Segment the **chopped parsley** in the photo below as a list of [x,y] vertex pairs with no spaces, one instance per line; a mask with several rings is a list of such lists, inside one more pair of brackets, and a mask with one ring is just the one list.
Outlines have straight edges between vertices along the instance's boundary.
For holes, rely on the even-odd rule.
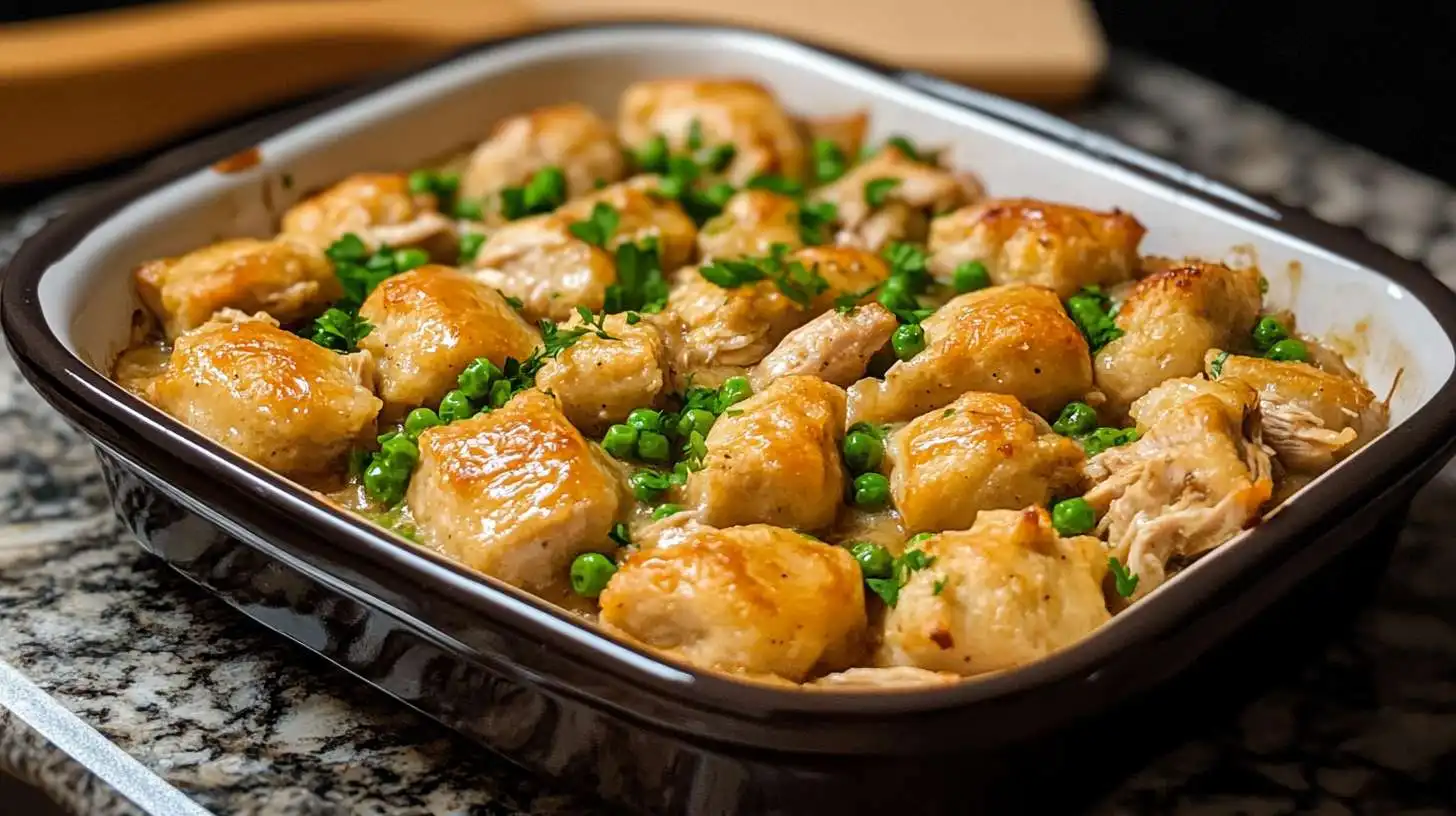
[[1096,352],[1109,343],[1124,335],[1123,331],[1117,327],[1109,313],[1111,302],[1098,286],[1085,287],[1066,301],[1067,311],[1086,339],[1092,352]]
[[1132,596],[1140,580],[1140,576],[1133,574],[1117,557],[1109,557],[1108,566],[1114,578],[1115,590],[1120,597],[1127,598]]
[[1140,432],[1135,428],[1120,429],[1108,427],[1099,427],[1091,432],[1076,438],[1082,445],[1088,457],[1094,456],[1108,449],[1131,443],[1140,438]]
[[1229,356],[1229,352],[1223,351],[1212,361],[1209,367],[1210,372],[1215,379],[1221,378],[1224,366]]
[[620,215],[614,207],[604,202],[595,203],[587,220],[572,223],[569,227],[571,234],[586,243],[605,248],[607,242],[615,233],[620,221]]
[[667,305],[669,290],[661,264],[659,247],[655,238],[649,238],[640,243],[622,243],[615,250],[617,281],[606,288],[604,313],[633,312],[658,313]]
[[832,140],[820,138],[814,140],[812,147],[813,165],[813,174],[815,182],[819,184],[827,184],[836,180],[843,176],[848,168],[848,161],[842,149]]
[[834,309],[840,314],[852,314],[863,299],[873,294],[880,284],[876,283],[858,292],[848,292],[838,295],[834,300]]
[[894,560],[890,578],[870,578],[865,581],[866,585],[890,607],[897,606],[900,591],[906,584],[913,573],[933,566],[937,559],[918,549],[907,549]]
[[608,534],[609,539],[621,547],[628,547],[632,545],[632,541],[629,528],[626,524],[619,522],[613,526],[612,530]]
[[802,183],[780,175],[772,174],[760,174],[751,178],[744,187],[748,189],[764,190],[787,196],[797,198],[805,193]]
[[561,168],[554,166],[548,166],[536,172],[524,186],[503,188],[500,192],[502,215],[509,220],[515,220],[532,215],[550,213],[566,201],[566,180]]
[[890,193],[901,183],[900,179],[885,177],[868,180],[864,185],[863,192],[865,203],[872,208],[882,207],[886,202]]
[[944,589],[947,581],[946,577],[943,577],[936,580],[933,585],[932,594],[936,596],[940,595]]
[[802,202],[798,210],[799,229],[801,241],[807,246],[821,245],[827,243],[830,237],[829,229],[838,216],[837,206],[830,202]]
[[373,330],[372,324],[355,313],[335,307],[329,309],[315,320],[312,341],[323,347],[342,353],[349,353],[357,350],[357,343]]
[[725,289],[736,288],[765,280],[772,281],[781,293],[802,307],[808,307],[814,298],[829,288],[829,283],[816,269],[796,260],[786,261],[787,247],[783,244],[774,244],[768,256],[735,260],[719,260],[699,267],[699,274],[706,280]]

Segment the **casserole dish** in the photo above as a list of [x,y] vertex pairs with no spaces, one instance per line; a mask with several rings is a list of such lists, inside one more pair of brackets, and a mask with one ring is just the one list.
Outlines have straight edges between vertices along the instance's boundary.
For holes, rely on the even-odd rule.
[[[22,369],[48,399],[96,440],[119,513],[147,547],[251,615],[472,737],[533,768],[588,783],[597,793],[657,812],[763,812],[900,807],[913,789],[916,810],[966,809],[968,765],[988,779],[1014,764],[1012,746],[1121,703],[1171,677],[1322,565],[1372,534],[1453,453],[1456,298],[1422,270],[1348,234],[1254,200],[1025,109],[913,74],[896,74],[769,35],[718,28],[627,25],[556,31],[487,45],[401,81],[223,136],[163,161],[45,230],[22,249],[8,274],[1,318]],[[1392,391],[1391,430],[1272,512],[1261,527],[1190,568],[1078,645],[1025,668],[938,688],[883,693],[803,692],[753,685],[667,663],[602,635],[532,596],[488,581],[429,553],[408,549],[215,446],[125,393],[100,374],[129,342],[135,302],[126,273],[135,263],[234,235],[262,234],[299,195],[362,167],[407,169],[527,105],[576,99],[602,107],[630,80],[692,72],[749,75],[776,89],[789,108],[805,114],[865,106],[873,121],[939,144],[981,171],[989,188],[1137,211],[1155,237],[1148,249],[1217,257],[1243,246],[1258,254],[1275,304],[1295,310],[1313,335],[1348,337],[1354,362],[1377,392]],[[206,163],[230,154],[248,157],[205,169]]]

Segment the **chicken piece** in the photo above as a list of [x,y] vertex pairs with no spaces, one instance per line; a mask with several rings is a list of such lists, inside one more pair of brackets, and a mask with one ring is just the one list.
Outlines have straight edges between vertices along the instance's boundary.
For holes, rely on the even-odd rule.
[[824,676],[807,685],[805,688],[841,691],[846,690],[859,690],[870,691],[887,688],[908,688],[945,685],[959,681],[962,677],[951,673],[930,671],[908,666],[888,667],[857,667]]
[[821,530],[833,524],[843,499],[845,480],[837,444],[844,431],[844,391],[814,377],[794,376],[777,380],[764,390],[733,407],[741,413],[719,417],[706,438],[707,453],[702,468],[688,477],[687,492],[703,523],[718,527],[762,523],[808,531]]
[[565,177],[568,196],[579,196],[592,191],[598,182],[613,183],[624,177],[626,164],[610,124],[582,104],[569,103],[544,107],[500,121],[488,139],[475,148],[461,177],[460,195],[467,199],[482,199],[499,193],[503,188],[522,186],[538,171],[548,167],[558,167]]
[[1092,536],[1059,537],[1046,511],[1037,506],[1018,510],[990,510],[981,512],[969,530],[939,533],[920,545],[931,562],[928,567],[910,573],[894,607],[887,609],[877,663],[883,666],[911,666],[967,676],[1018,667],[1078,642],[1110,619],[1101,587],[1108,564],[1103,544]]
[[908,361],[895,362],[882,380],[864,379],[850,388],[850,421],[899,422],[944,407],[965,392],[976,391],[1010,394],[1041,415],[1051,415],[1070,401],[1082,398],[1092,387],[1091,361],[1085,339],[1051,290],[1029,285],[1006,285],[964,294],[954,298],[921,323],[926,339],[925,349]]
[[619,219],[615,233],[607,239],[606,250],[613,251],[622,243],[642,243],[651,238],[657,241],[663,271],[673,271],[687,263],[692,255],[697,234],[696,225],[676,201],[659,197],[653,194],[660,182],[657,176],[640,176],[623,183],[613,185],[572,200],[559,209],[557,214],[568,221],[580,221],[588,219],[596,203],[604,203],[613,207]]
[[734,195],[725,205],[722,213],[705,223],[697,239],[699,255],[704,262],[716,259],[767,256],[775,244],[782,244],[792,250],[802,246],[799,217],[800,211],[795,199],[764,190],[745,190]]
[[1258,271],[1252,268],[1236,270],[1219,263],[1190,260],[1147,259],[1142,270],[1148,275],[1138,282],[1116,312],[1115,323],[1125,333],[1099,350],[1094,363],[1096,387],[1106,395],[1105,418],[1116,420],[1124,416],[1132,402],[1166,379],[1192,376],[1202,371],[1204,354],[1211,348],[1229,348],[1234,341],[1247,337],[1257,319],[1261,301]]
[[1388,407],[1359,381],[1303,363],[1233,355],[1215,349],[1208,352],[1205,361],[1208,375],[1218,380],[1238,380],[1253,388],[1259,396],[1262,440],[1272,448],[1288,471],[1316,476],[1365,445],[1388,426]]
[[607,537],[614,524],[632,504],[611,460],[569,423],[554,399],[538,390],[526,390],[497,410],[425,430],[419,437],[420,460],[405,497],[423,541],[469,567],[526,590],[541,593],[558,586],[576,556],[587,551],[610,552],[616,545]]
[[824,313],[791,333],[751,371],[750,376],[754,389],[761,390],[779,378],[796,375],[814,376],[837,386],[846,387],[862,377],[871,358],[888,343],[899,323],[894,315],[878,303],[870,303],[845,313],[833,310]]
[[225,310],[215,320],[179,337],[173,346],[169,367],[146,386],[146,398],[160,409],[240,455],[281,474],[301,480],[324,476],[338,469],[351,447],[373,437],[381,402],[368,388],[371,362],[365,354],[340,355],[282,329],[264,313],[249,317]]
[[306,243],[285,238],[267,241],[248,238],[223,241],[178,257],[148,262],[136,269],[135,278],[138,293],[151,312],[162,322],[167,338],[172,339],[203,324],[221,309],[235,309],[250,313],[263,310],[282,322],[289,323],[315,316],[344,293],[331,264],[319,250]]
[[930,270],[940,281],[951,282],[955,267],[967,261],[981,261],[995,285],[1022,282],[1046,286],[1065,300],[1087,285],[1107,286],[1130,280],[1139,264],[1138,247],[1146,230],[1134,217],[1120,211],[1098,212],[1074,206],[1029,199],[990,199],[936,218],[930,226]]
[[398,419],[415,407],[433,405],[456,386],[458,376],[476,357],[486,357],[499,367],[510,357],[524,361],[541,342],[537,332],[520,318],[499,292],[458,271],[443,266],[424,266],[387,279],[378,285],[361,306],[359,314],[375,328],[359,342],[360,349],[371,353],[377,367],[378,392],[385,402],[384,419]]
[[728,143],[734,147],[734,157],[723,172],[727,181],[740,187],[759,174],[778,174],[794,180],[802,177],[805,164],[804,146],[795,126],[769,90],[752,80],[715,78],[644,80],[629,87],[621,96],[618,131],[622,143],[632,150],[640,149],[655,136],[662,135],[674,153],[691,152],[689,142],[695,130],[701,137],[701,149],[709,149]]
[[1134,403],[1131,410],[1142,436],[1133,443],[1108,449],[1089,460],[1087,471],[1094,485],[1084,496],[1099,516],[1098,534],[1106,537],[1112,552],[1138,579],[1133,599],[1140,598],[1164,582],[1171,558],[1192,558],[1225,543],[1258,519],[1261,506],[1271,498],[1273,487],[1269,454],[1260,443],[1258,398],[1252,388],[1235,379],[1212,382],[1198,378],[1178,378],[1162,384]]
[[1078,443],[1054,433],[1044,419],[1026,410],[1013,396],[969,391],[944,409],[924,414],[894,433],[885,447],[892,497],[908,533],[969,528],[981,510],[1011,509],[1046,505],[1055,496],[1080,492],[1086,454]]
[[[928,216],[948,211],[980,199],[983,194],[979,182],[969,175],[954,173],[943,168],[913,160],[896,147],[890,146],[853,168],[838,180],[813,193],[814,200],[831,202],[837,207],[837,219],[842,228],[835,242],[878,252],[891,241],[919,241],[925,238],[929,224]],[[873,208],[867,201],[866,184],[893,179],[896,183],[883,193],[883,205]]]
[[436,258],[454,258],[456,240],[453,221],[438,212],[438,205],[434,195],[411,193],[405,174],[366,173],[354,175],[290,208],[282,218],[282,233],[323,249],[347,234],[353,233],[372,249],[381,246],[423,248]]
[[862,647],[867,627],[861,573],[849,552],[782,528],[756,524],[725,529],[702,529],[670,547],[634,551],[626,557],[600,597],[600,621],[606,629],[665,652],[695,666],[733,673],[770,675],[798,682],[820,671],[849,668]]
[[604,305],[607,287],[616,281],[615,263],[611,254],[572,235],[569,228],[572,221],[560,215],[550,214],[517,220],[491,234],[478,253],[474,265],[476,279],[508,296],[518,298],[523,304],[523,314],[532,321],[547,319],[558,322],[568,319],[579,305],[598,312]]
[[[556,395],[562,403],[564,412],[574,425],[593,436],[600,436],[611,424],[623,422],[634,408],[658,406],[669,376],[668,358],[662,332],[649,315],[631,325],[624,313],[605,317],[603,328],[613,339],[604,339],[594,333],[587,334],[544,364],[537,375],[537,387]],[[566,326],[573,329],[582,323],[577,315]]]

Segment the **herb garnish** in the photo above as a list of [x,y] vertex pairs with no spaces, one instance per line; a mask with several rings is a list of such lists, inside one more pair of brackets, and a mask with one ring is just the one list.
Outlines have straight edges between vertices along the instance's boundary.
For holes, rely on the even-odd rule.
[[1133,574],[1117,557],[1109,557],[1108,566],[1114,578],[1115,590],[1119,596],[1126,598],[1131,597],[1135,591],[1140,579],[1139,575]]
[[1109,314],[1111,300],[1096,286],[1085,287],[1066,301],[1067,312],[1086,338],[1091,351],[1095,353],[1109,343],[1124,335],[1123,331],[1118,328]]

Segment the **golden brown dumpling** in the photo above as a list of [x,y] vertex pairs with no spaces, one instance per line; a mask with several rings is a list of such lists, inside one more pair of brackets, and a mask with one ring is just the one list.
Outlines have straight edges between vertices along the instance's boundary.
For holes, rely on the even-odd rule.
[[1010,394],[1043,416],[1058,412],[1065,403],[1081,398],[1092,389],[1091,364],[1085,339],[1051,290],[1029,285],[1010,285],[990,288],[958,296],[922,322],[926,341],[925,349],[908,361],[895,362],[882,380],[864,379],[850,388],[850,421],[904,421],[945,406],[968,390]]
[[459,375],[476,357],[486,357],[499,367],[509,356],[524,361],[541,341],[535,330],[520,318],[499,292],[458,271],[443,266],[424,266],[382,281],[368,297],[358,312],[375,327],[359,343],[360,349],[371,353],[377,366],[378,392],[385,402],[384,418],[397,419],[414,407],[434,405],[455,386]]
[[843,434],[844,391],[815,377],[793,376],[777,380],[766,389],[733,407],[740,413],[720,417],[706,438],[707,452],[702,469],[689,477],[688,494],[703,523],[718,527],[758,523],[816,531],[832,525],[843,500],[844,478],[837,442]]
[[588,551],[608,552],[615,546],[607,534],[631,504],[609,459],[566,420],[555,400],[539,391],[528,389],[493,411],[425,430],[419,437],[420,461],[408,487],[407,502],[423,541],[471,568],[531,591],[545,592],[561,585],[575,556]]
[[733,673],[775,676],[790,681],[803,681],[816,672],[845,668],[852,664],[862,644],[866,626],[862,578],[857,564],[847,551],[781,528],[758,524],[724,529],[701,528],[671,546],[635,551],[628,555],[600,597],[602,625],[609,629],[698,666]]
[[664,271],[672,271],[687,263],[692,255],[697,231],[694,223],[677,202],[654,194],[660,182],[657,176],[638,176],[628,181],[586,194],[569,202],[559,209],[557,214],[569,222],[587,220],[598,203],[605,203],[614,209],[618,218],[616,230],[608,239],[605,248],[610,252],[623,243],[643,244],[650,239],[656,240],[659,250],[659,257]]
[[1097,351],[1095,363],[1095,384],[1107,397],[1105,417],[1117,419],[1124,416],[1132,402],[1166,379],[1193,376],[1202,371],[1204,355],[1211,348],[1228,348],[1248,335],[1258,317],[1261,299],[1257,269],[1234,269],[1218,263],[1191,260],[1177,261],[1155,258],[1144,261],[1145,274],[1118,309],[1114,321],[1125,334]]
[[1052,288],[1064,300],[1089,285],[1107,286],[1130,280],[1139,264],[1138,247],[1146,229],[1133,217],[1120,211],[1099,212],[1079,207],[1030,199],[990,199],[939,217],[932,222],[929,243],[931,272],[942,281],[950,281],[958,264],[974,260],[983,263],[993,284],[1025,282]]
[[[603,328],[614,339],[605,339],[594,333],[587,334],[544,364],[537,376],[538,387],[558,396],[567,417],[579,428],[594,436],[600,435],[613,423],[623,422],[634,408],[658,406],[670,376],[668,358],[662,334],[652,316],[643,316],[636,324],[628,324],[626,315],[618,314],[605,317]],[[564,326],[569,329],[581,326],[580,316],[576,316]]]
[[1366,386],[1349,376],[1322,370],[1304,362],[1282,361],[1228,354],[1217,349],[1209,351],[1205,359],[1208,375],[1220,380],[1236,379],[1255,389],[1259,397],[1262,441],[1274,449],[1280,462],[1290,471],[1315,476],[1365,445],[1388,425],[1388,409]]
[[381,403],[367,387],[370,361],[364,354],[341,355],[277,327],[277,322],[260,313],[252,318],[226,311],[216,319],[176,339],[167,371],[147,385],[147,399],[191,428],[267,468],[295,478],[319,477],[337,469],[352,446],[372,438]]
[[1088,461],[1088,474],[1094,485],[1084,496],[1099,516],[1098,534],[1105,536],[1113,554],[1138,578],[1134,599],[1149,593],[1165,580],[1168,562],[1175,557],[1192,558],[1221,545],[1258,520],[1261,507],[1272,496],[1271,462],[1259,439],[1258,396],[1240,380],[1210,381],[1194,377],[1169,380],[1134,402],[1131,412],[1142,435],[1136,442],[1106,450]]
[[1110,618],[1100,586],[1107,569],[1107,555],[1101,542],[1090,536],[1059,538],[1043,508],[982,511],[970,530],[943,532],[920,544],[931,566],[911,573],[894,607],[887,609],[878,663],[884,666],[910,666],[965,675],[1011,669],[1035,661],[1085,638]]
[[503,188],[523,186],[538,170],[555,166],[563,172],[569,197],[589,193],[598,182],[611,183],[621,179],[625,171],[625,162],[610,124],[584,105],[568,103],[543,107],[501,121],[488,139],[474,149],[461,179],[460,196],[469,199],[479,199],[496,194]]
[[945,408],[922,415],[893,434],[886,447],[892,497],[909,533],[970,528],[979,511],[1047,505],[1051,499],[1079,491],[1086,454],[1078,443],[1054,433],[1044,419],[1026,410],[1013,396],[970,391]]
[[481,248],[474,263],[476,278],[484,284],[522,302],[524,316],[533,321],[548,319],[559,322],[568,319],[579,305],[595,312],[603,308],[607,287],[616,281],[616,270],[611,254],[572,235],[569,229],[571,220],[555,214],[532,217],[516,221],[492,233]]
[[323,249],[347,234],[355,234],[370,248],[386,245],[396,248],[411,246],[421,247],[439,257],[451,256],[455,243],[453,222],[438,212],[435,196],[410,192],[407,177],[402,174],[362,173],[351,176],[329,188],[293,206],[282,217],[282,233]]
[[774,245],[781,244],[792,250],[802,246],[798,203],[792,198],[765,190],[744,190],[734,195],[725,205],[722,213],[705,223],[697,239],[698,252],[704,261],[726,258],[761,257],[769,254]]
[[248,238],[223,241],[179,257],[153,261],[140,266],[135,273],[137,291],[152,313],[160,319],[170,340],[207,322],[218,310],[234,309],[249,313],[264,311],[285,324],[317,315],[344,293],[331,265],[323,253],[309,243],[282,238],[267,241]]
[[[892,241],[921,241],[927,236],[930,215],[948,211],[981,198],[982,192],[978,181],[966,174],[957,174],[943,168],[910,159],[899,148],[890,146],[853,168],[841,178],[815,192],[812,198],[834,204],[842,228],[836,239],[837,243],[878,252]],[[865,185],[893,179],[894,184],[885,189],[880,206],[870,206]]]

